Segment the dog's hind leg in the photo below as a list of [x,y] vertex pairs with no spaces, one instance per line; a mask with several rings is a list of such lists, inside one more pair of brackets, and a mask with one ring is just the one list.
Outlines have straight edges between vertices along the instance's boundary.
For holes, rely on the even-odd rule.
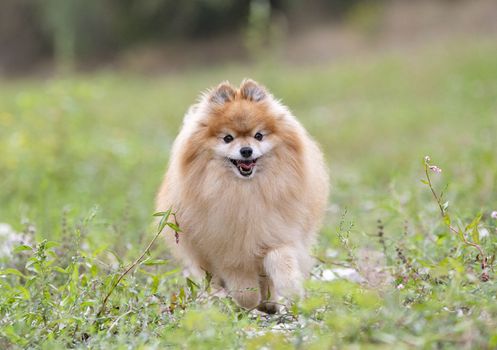
[[260,311],[270,314],[274,314],[278,312],[277,297],[272,280],[264,273],[259,275],[259,284],[261,296],[261,301],[257,308]]
[[239,305],[244,308],[249,310],[257,307],[260,301],[260,295],[258,275],[254,272],[233,271],[223,275],[223,279],[226,284],[226,288],[228,292]]

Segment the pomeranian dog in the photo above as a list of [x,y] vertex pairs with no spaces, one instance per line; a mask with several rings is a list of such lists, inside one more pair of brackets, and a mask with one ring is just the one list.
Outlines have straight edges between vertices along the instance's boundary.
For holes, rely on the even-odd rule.
[[290,297],[303,295],[303,281],[313,264],[309,251],[323,218],[328,196],[328,175],[320,149],[293,115],[262,86],[252,80],[244,80],[238,89],[225,82],[201,96],[198,103],[190,107],[184,119],[182,128],[174,143],[168,169],[156,199],[157,211],[173,210],[182,231],[177,241],[173,232],[166,232],[168,244],[174,256],[182,262],[191,275],[202,277],[209,273],[216,282],[226,290],[241,307],[271,313],[278,312],[277,301],[280,296]]

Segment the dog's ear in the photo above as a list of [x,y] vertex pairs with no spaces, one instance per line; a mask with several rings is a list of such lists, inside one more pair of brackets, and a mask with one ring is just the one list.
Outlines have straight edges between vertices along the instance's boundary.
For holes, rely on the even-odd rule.
[[266,98],[267,94],[265,88],[260,85],[256,82],[250,79],[245,79],[241,84],[240,88],[240,92],[243,99],[249,100],[251,101],[258,102]]
[[227,102],[234,100],[236,93],[235,89],[231,86],[229,82],[225,81],[227,82],[223,82],[216,87],[210,94],[209,101],[213,103],[221,105]]

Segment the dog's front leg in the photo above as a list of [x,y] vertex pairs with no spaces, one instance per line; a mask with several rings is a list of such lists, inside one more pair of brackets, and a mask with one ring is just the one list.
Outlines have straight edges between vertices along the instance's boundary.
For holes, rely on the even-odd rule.
[[263,261],[264,268],[268,276],[272,281],[276,294],[287,297],[303,297],[303,289],[302,285],[303,281],[303,276],[298,259],[298,252],[295,248],[288,246],[275,249],[268,252]]

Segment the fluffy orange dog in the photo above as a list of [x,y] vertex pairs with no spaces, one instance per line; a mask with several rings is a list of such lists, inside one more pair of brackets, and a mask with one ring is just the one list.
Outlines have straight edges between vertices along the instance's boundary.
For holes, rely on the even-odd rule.
[[328,192],[328,178],[321,151],[295,117],[263,87],[251,80],[244,80],[239,89],[223,82],[216,88],[201,96],[200,101],[191,107],[185,116],[183,126],[174,144],[168,171],[157,196],[157,210],[162,211],[173,208],[182,231],[177,244],[173,234],[165,234],[174,255],[183,262],[190,273],[200,277],[208,271],[242,307],[249,309],[257,307],[262,311],[273,313],[277,311],[275,302],[279,296],[301,296],[303,292],[302,282],[312,265],[309,251],[320,225],[326,204]]

